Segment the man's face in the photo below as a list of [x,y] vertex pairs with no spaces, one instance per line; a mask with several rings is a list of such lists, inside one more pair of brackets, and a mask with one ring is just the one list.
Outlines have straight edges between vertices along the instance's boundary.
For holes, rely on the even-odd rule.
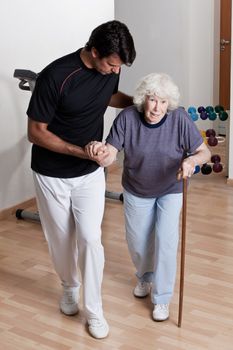
[[123,64],[123,63],[120,58],[117,54],[112,54],[108,56],[103,58],[99,58],[99,56],[97,50],[93,49],[92,53],[93,61],[92,63],[94,68],[100,73],[104,75],[113,73],[118,74],[119,74],[121,67]]

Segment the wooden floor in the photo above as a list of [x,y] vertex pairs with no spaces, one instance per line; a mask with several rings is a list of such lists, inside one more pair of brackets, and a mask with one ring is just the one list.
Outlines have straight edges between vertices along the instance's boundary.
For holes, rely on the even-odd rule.
[[[106,260],[103,287],[103,299],[105,315],[110,325],[110,336],[103,340],[95,340],[88,335],[82,310],[78,316],[68,317],[59,312],[58,305],[61,289],[58,279],[53,270],[48,253],[47,246],[41,230],[40,224],[16,219],[12,216],[0,223],[0,348],[6,350],[74,350],[78,349],[123,350],[233,350],[233,187],[226,186],[226,178],[221,175],[197,175],[193,178],[188,195],[186,258],[184,303],[182,328],[177,328],[179,284],[179,269],[177,275],[177,283],[170,309],[170,320],[156,324],[151,317],[152,306],[149,298],[137,299],[131,294],[136,281],[133,267],[128,253],[124,235],[123,206],[121,202],[107,199],[103,227],[103,242],[105,249]],[[121,191],[119,183],[121,170],[117,167],[113,167],[108,176],[108,190]]]

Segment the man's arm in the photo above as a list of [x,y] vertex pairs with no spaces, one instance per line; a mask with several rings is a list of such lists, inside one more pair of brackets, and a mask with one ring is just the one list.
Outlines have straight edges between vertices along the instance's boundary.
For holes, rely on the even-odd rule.
[[133,105],[133,97],[121,92],[122,91],[118,91],[116,94],[112,95],[109,105],[109,106],[117,108],[124,108]]
[[29,118],[28,119],[28,140],[32,143],[49,150],[55,152],[73,156],[85,159],[89,159],[98,162],[102,162],[103,158],[107,156],[107,152],[104,156],[103,154],[98,155],[94,155],[91,157],[86,151],[84,146],[84,148],[74,145],[63,140],[48,130],[48,124],[35,121]]

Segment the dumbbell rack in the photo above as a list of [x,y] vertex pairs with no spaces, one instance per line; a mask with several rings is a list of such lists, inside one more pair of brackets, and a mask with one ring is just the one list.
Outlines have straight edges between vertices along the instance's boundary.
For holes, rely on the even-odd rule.
[[[205,107],[201,106],[197,108],[192,106],[187,109],[188,113],[191,119],[196,122],[199,118],[204,121],[208,119],[209,120],[214,122],[218,118],[224,123],[228,118],[228,114],[222,106],[218,105],[214,107],[210,106]],[[203,175],[207,175],[211,174],[213,169],[213,173],[218,173],[222,172],[223,168],[227,166],[221,163],[221,158],[218,154],[214,154],[211,158],[211,162],[205,164],[200,168],[196,170],[197,174],[200,170]],[[204,141],[210,148],[215,147],[219,144],[226,142],[226,137],[222,136],[217,136],[214,129],[207,129],[206,131],[202,130],[200,131],[202,135]]]

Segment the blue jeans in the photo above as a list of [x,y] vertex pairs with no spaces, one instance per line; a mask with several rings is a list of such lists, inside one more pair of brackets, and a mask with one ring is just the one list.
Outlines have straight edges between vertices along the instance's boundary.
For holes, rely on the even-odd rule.
[[146,198],[138,197],[124,190],[124,209],[125,215],[126,237],[131,258],[136,268],[136,275],[140,281],[152,282],[151,300],[153,304],[165,304],[170,302],[174,289],[176,275],[177,255],[177,251],[179,239],[179,220],[182,203],[182,193],[170,194],[155,198]]

